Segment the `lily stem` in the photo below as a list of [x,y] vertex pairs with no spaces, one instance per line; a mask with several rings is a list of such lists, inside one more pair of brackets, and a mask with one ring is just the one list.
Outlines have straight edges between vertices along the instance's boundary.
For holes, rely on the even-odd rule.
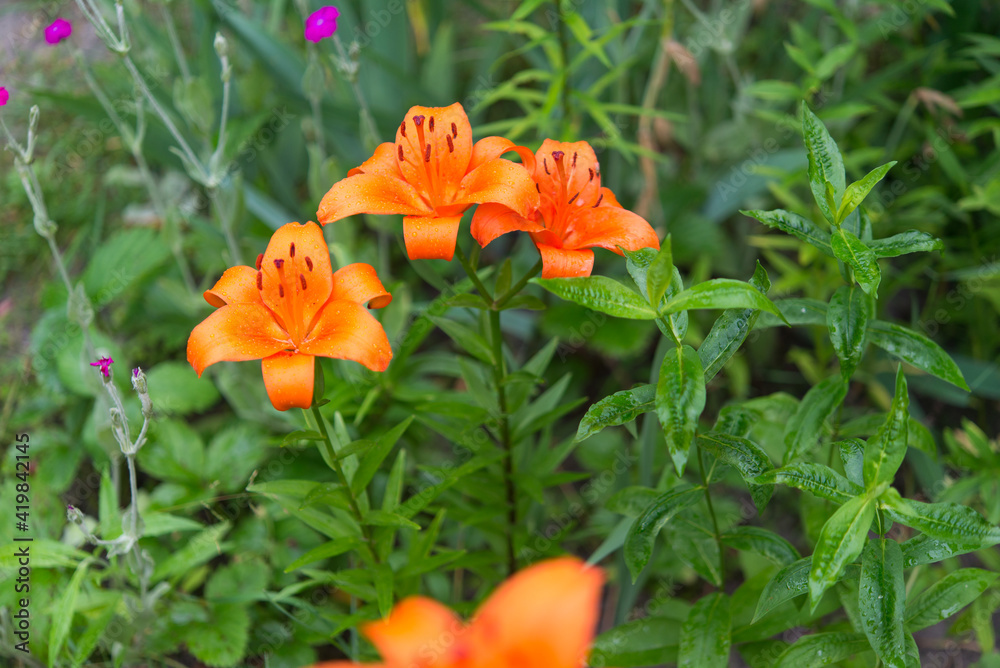
[[495,299],[493,305],[495,309],[499,309],[503,306],[521,291],[531,278],[532,278],[542,270],[542,261],[540,258],[537,263],[516,283],[503,295]]
[[696,457],[701,478],[703,482],[706,500],[714,531],[719,553],[719,574],[720,580],[724,580],[724,548],[721,536],[721,533],[714,508],[710,491],[709,480],[711,472],[706,476],[702,459],[702,449],[698,446]]
[[491,306],[493,305],[493,298],[488,290],[479,278],[464,252],[459,245],[456,244],[455,252],[463,268],[484,301]]
[[506,367],[503,355],[503,344],[499,310],[490,310],[489,314],[494,361],[494,371],[500,415],[499,420],[501,440],[506,456],[504,463],[504,479],[508,509],[507,560],[509,573],[513,574],[516,569],[514,535],[518,520],[516,491],[514,483],[515,467],[505,387]]

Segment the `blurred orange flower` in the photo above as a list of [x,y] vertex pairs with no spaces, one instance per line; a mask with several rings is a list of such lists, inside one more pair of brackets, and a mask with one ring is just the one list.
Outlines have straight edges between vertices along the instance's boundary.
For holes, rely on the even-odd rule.
[[304,225],[289,222],[274,233],[264,254],[258,257],[256,269],[242,265],[228,269],[204,298],[218,309],[192,330],[187,347],[188,361],[199,374],[216,362],[262,359],[263,380],[272,404],[279,410],[311,407],[314,383],[314,356],[354,360],[375,371],[386,370],[393,353],[382,325],[363,307],[382,308],[392,301],[370,264],[354,263],[332,273],[329,251],[320,226],[311,222]]
[[[496,203],[528,217],[538,205],[539,197],[531,177],[533,156],[529,150],[501,137],[485,137],[473,145],[471,126],[462,106],[456,103],[446,107],[411,107],[397,130],[395,143],[387,142],[378,146],[373,156],[359,167],[350,170],[347,177],[333,185],[321,201],[317,215],[319,221],[325,224],[359,213],[404,215],[404,239],[410,259],[452,259],[462,213],[473,204]],[[521,165],[499,157],[508,151],[516,151],[525,163]]]
[[589,276],[593,268],[594,256],[591,247],[601,247],[620,254],[619,246],[631,251],[648,247],[659,248],[659,239],[647,221],[638,215],[623,208],[609,189],[601,186],[600,168],[593,148],[586,141],[567,143],[546,139],[535,156],[533,176],[541,196],[540,206],[532,216],[526,216],[500,203],[487,203],[478,207],[473,217],[471,232],[483,248],[502,234],[514,231],[529,231],[541,255],[543,265],[542,278]]
[[[448,608],[428,598],[414,597],[402,601],[386,619],[366,625],[362,631],[381,653],[383,664],[365,664],[365,668],[579,668],[585,661],[597,621],[603,576],[600,570],[588,567],[578,559],[566,557],[542,562],[515,575],[497,589],[481,607],[472,622],[465,626]],[[361,664],[338,661],[317,664],[312,668],[352,668]]]

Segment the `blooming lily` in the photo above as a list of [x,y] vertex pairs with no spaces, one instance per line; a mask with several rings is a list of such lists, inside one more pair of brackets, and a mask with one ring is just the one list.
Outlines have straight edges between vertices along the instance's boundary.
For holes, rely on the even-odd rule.
[[543,265],[542,278],[589,276],[593,268],[594,256],[591,247],[601,247],[622,254],[618,247],[631,251],[648,247],[659,248],[659,239],[647,221],[638,215],[623,208],[609,189],[601,186],[600,167],[592,147],[586,142],[565,143],[546,139],[535,155],[533,176],[541,197],[540,208],[530,217],[501,204],[487,203],[477,208],[472,220],[471,233],[483,247],[505,233],[518,230],[529,232],[541,255]]
[[[481,607],[471,624],[465,625],[447,608],[431,599],[413,596],[399,603],[387,618],[364,626],[363,632],[379,651],[384,662],[378,664],[365,664],[365,668],[579,668],[585,660],[597,620],[603,576],[600,570],[588,567],[576,558],[560,558],[539,563],[515,575],[497,589]],[[360,664],[337,661],[318,664],[312,668],[352,668]]]
[[53,45],[57,44],[69,37],[72,33],[72,24],[68,21],[62,18],[58,18],[45,29],[44,34],[45,39],[48,44]]
[[[471,126],[462,105],[456,103],[446,107],[412,107],[398,128],[395,143],[386,142],[377,147],[373,156],[332,187],[322,200],[317,215],[320,222],[325,224],[359,213],[404,215],[404,239],[410,259],[451,259],[454,253],[459,225],[463,212],[474,204],[492,202],[529,217],[538,205],[538,194],[530,176],[533,158],[529,150],[501,137],[485,137],[473,145]],[[526,164],[520,165],[499,157],[509,151],[516,151]]]
[[187,346],[188,360],[200,376],[206,367],[221,361],[262,360],[263,379],[271,402],[279,410],[311,407],[314,383],[314,356],[354,360],[375,371],[385,371],[393,354],[382,325],[363,307],[382,308],[392,301],[370,264],[354,263],[332,273],[329,251],[319,226],[311,222],[304,225],[289,223],[276,230],[264,254],[258,256],[256,269],[240,265],[227,270],[213,288],[204,293],[205,300],[218,309],[192,331]]
[[325,6],[314,12],[308,17],[305,23],[304,34],[304,38],[315,43],[332,36],[337,29],[337,19],[339,16],[339,10],[333,6]]

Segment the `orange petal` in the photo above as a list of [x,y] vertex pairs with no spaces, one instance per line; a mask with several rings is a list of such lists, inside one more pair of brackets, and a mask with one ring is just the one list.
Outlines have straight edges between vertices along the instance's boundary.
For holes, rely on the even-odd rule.
[[529,173],[523,166],[504,159],[495,159],[485,163],[470,172],[461,182],[459,191],[454,199],[455,203],[479,204],[491,202],[502,204],[528,219],[539,206],[539,194]]
[[408,255],[411,260],[424,259],[442,259],[450,261],[454,254],[461,216],[424,217],[409,216],[404,218],[403,224],[404,230],[404,240]]
[[315,315],[330,298],[333,282],[329,251],[321,227],[313,222],[302,225],[291,223],[284,225],[273,234],[261,261],[262,285],[261,296],[265,304],[276,314],[293,341],[301,341]]
[[491,203],[486,203],[478,206],[473,216],[471,226],[471,234],[483,248],[500,236],[509,232],[516,231],[541,232],[545,229],[542,224],[523,217],[509,208],[501,204]]
[[518,145],[504,137],[492,136],[479,140],[473,147],[471,160],[468,169],[470,171],[491,160],[498,158],[503,154],[509,151],[516,151],[521,158],[522,163],[531,175],[535,170],[535,162],[534,155],[528,148]]
[[659,248],[660,244],[657,234],[646,220],[631,211],[614,206],[601,206],[596,208],[584,209],[575,213],[569,234],[563,239],[564,248],[584,248],[597,246],[609,249],[619,254],[618,245],[631,251],[643,248]]
[[383,308],[391,302],[392,298],[379,279],[374,268],[370,265],[363,263],[355,263],[343,267],[333,274],[333,288],[331,299],[351,301],[361,305],[368,304],[369,308]]
[[464,626],[450,609],[430,599],[422,597],[410,597],[397,604],[387,619],[364,625],[362,629],[364,634],[378,650],[387,665],[409,668],[436,668],[449,665],[454,661],[451,657],[458,649],[457,639],[462,633]]
[[226,270],[222,276],[211,289],[204,292],[203,296],[208,303],[217,308],[228,304],[243,303],[251,303],[262,304],[261,297],[256,285],[256,279],[257,271],[250,267],[244,266],[235,266]]
[[481,608],[470,626],[470,640],[477,667],[560,668],[579,668],[585,660],[598,617],[603,574],[599,569],[591,568],[576,558],[560,558],[539,563],[515,575],[497,589]]
[[382,325],[362,306],[351,301],[339,300],[332,300],[325,305],[307,338],[299,346],[299,351],[305,354],[357,361],[374,371],[385,371],[392,357],[392,350]]
[[[601,189],[600,182],[600,167],[595,152],[588,142],[562,142],[546,139],[537,152],[534,176],[540,187],[543,201],[549,199],[558,206],[594,206],[598,201]],[[552,154],[562,153],[558,159]]]
[[314,390],[314,377],[315,361],[313,356],[289,351],[283,351],[263,359],[262,364],[263,380],[269,397],[276,410],[283,411],[296,407],[305,409],[311,407]]
[[612,207],[623,208],[611,190],[605,187],[601,187],[600,192],[602,196],[599,207],[611,206]]
[[462,179],[469,169],[469,164],[472,153],[472,132],[468,118],[461,104],[456,103],[446,107],[411,107],[397,131],[396,138],[396,147],[399,169],[406,181],[423,193],[435,207],[450,203]]
[[536,241],[536,245],[540,253],[543,264],[542,278],[573,277],[580,277],[589,276],[593,270],[594,256],[593,251],[586,249],[578,250],[553,247]]
[[264,305],[252,304],[231,304],[220,308],[193,329],[188,341],[186,358],[200,376],[205,368],[219,361],[244,361],[264,358],[291,346],[288,334],[277,324],[272,313]]
[[323,662],[311,665],[307,668],[389,668],[384,664],[361,664],[345,661],[334,661],[330,662]]
[[423,199],[417,189],[402,179],[382,174],[369,174],[365,173],[349,176],[334,184],[321,201],[317,214],[317,220],[321,223],[326,224],[358,213],[379,214],[424,215],[433,213],[433,209],[428,202]]
[[391,142],[385,142],[376,147],[374,155],[359,166],[348,171],[347,176],[352,176],[356,174],[375,174],[397,178],[402,178],[397,161],[396,150],[395,144]]

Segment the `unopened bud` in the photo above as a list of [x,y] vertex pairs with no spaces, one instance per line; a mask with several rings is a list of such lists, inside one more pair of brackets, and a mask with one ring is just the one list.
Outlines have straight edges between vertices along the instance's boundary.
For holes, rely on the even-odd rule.
[[151,418],[153,413],[152,403],[148,393],[146,377],[139,366],[133,370],[132,377],[132,385],[140,400],[142,413],[145,418]]
[[228,42],[221,32],[217,32],[214,41],[214,48],[220,59],[228,58]]
[[67,520],[72,523],[82,527],[83,524],[84,516],[80,510],[71,505],[67,505]]

